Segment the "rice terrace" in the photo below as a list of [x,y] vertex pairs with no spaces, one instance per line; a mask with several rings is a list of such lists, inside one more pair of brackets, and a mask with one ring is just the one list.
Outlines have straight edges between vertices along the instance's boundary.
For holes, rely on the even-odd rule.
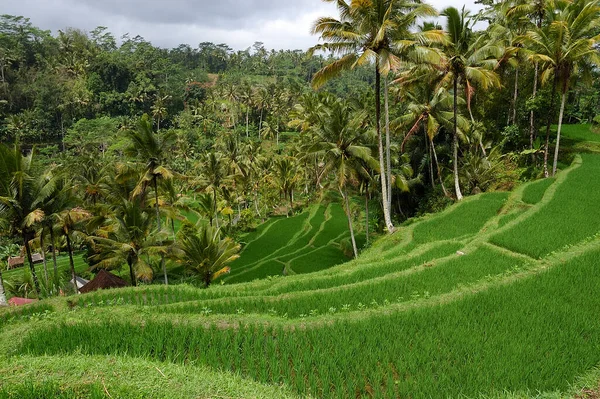
[[[600,390],[600,0],[474,2],[461,7],[396,0],[308,0],[298,3],[214,4],[201,18],[182,1],[167,12],[155,2],[124,1],[119,10],[107,3],[70,5],[68,0],[32,9],[13,3],[0,18],[0,399],[200,398],[599,399]],[[84,10],[96,21],[120,21],[149,33],[152,40],[80,21],[75,27],[54,26],[57,13],[73,16]],[[224,23],[231,45],[202,41],[196,46],[172,42],[191,34],[210,40]]]

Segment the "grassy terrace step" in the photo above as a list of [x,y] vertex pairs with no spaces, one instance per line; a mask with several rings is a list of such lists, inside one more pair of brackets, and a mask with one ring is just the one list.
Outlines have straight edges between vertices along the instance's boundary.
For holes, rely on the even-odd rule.
[[[566,262],[561,262],[546,272],[443,305],[390,314],[382,313],[369,319],[339,321],[308,329],[300,328],[291,329],[258,325],[229,329],[213,328],[206,330],[190,326],[148,320],[143,328],[123,322],[110,321],[99,323],[84,321],[74,324],[61,324],[33,331],[25,340],[19,352],[33,354],[68,354],[75,349],[84,354],[114,355],[120,353],[177,363],[193,361],[239,372],[263,383],[277,384],[283,380],[302,394],[310,393],[317,397],[323,397],[323,387],[337,387],[329,397],[346,397],[357,392],[365,395],[370,389],[378,396],[424,398],[437,397],[441,391],[446,396],[493,394],[502,392],[551,391],[568,389],[568,383],[600,363],[600,296],[596,295],[600,280],[597,263],[600,251],[596,249]],[[105,340],[108,333],[122,338],[118,340]],[[348,375],[360,377],[347,380]],[[370,348],[358,352],[358,348]]]
[[488,193],[467,199],[463,202],[438,216],[432,218],[418,224],[413,231],[413,239],[415,243],[425,243],[440,240],[447,240],[475,234],[481,229],[488,220],[499,212],[509,195],[508,193],[502,192]]
[[533,205],[539,203],[542,199],[545,193],[550,186],[555,182],[555,178],[549,178],[540,180],[528,185],[525,189],[523,193],[522,200],[524,203]]
[[206,367],[183,366],[122,357],[88,356],[76,356],[61,357],[21,357],[8,360],[0,358],[0,373],[2,380],[0,387],[0,399],[50,399],[111,398],[128,399],[151,398],[223,398],[228,397],[267,398],[296,398],[283,387],[265,386],[229,373],[216,372]]
[[213,314],[258,313],[267,313],[286,316],[291,318],[304,317],[313,314],[333,313],[344,310],[348,311],[375,306],[385,303],[402,302],[416,298],[437,295],[451,291],[462,285],[469,285],[489,276],[499,275],[525,266],[525,261],[514,258],[487,247],[481,247],[472,253],[461,256],[455,255],[438,261],[434,261],[384,278],[366,280],[352,285],[339,286],[333,289],[306,291],[273,297],[247,297],[228,300],[219,300],[208,303],[193,304],[167,309],[163,308],[159,312],[170,311],[189,313],[197,313],[208,307]]
[[540,203],[537,212],[513,227],[493,237],[491,241],[496,244],[537,258],[541,258],[552,252],[577,243],[600,232],[600,214],[596,209],[600,201],[600,157],[594,155],[582,154],[583,163],[560,178],[564,180],[558,186],[551,186],[550,190],[555,187],[556,191],[550,201]]

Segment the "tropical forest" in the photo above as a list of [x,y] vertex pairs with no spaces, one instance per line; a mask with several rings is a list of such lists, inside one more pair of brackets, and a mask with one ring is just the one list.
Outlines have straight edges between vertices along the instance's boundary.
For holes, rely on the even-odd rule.
[[336,12],[311,20],[312,47],[300,50],[270,49],[261,40],[242,50],[198,38],[172,48],[156,45],[136,33],[119,36],[103,25],[89,31],[76,26],[53,31],[40,28],[28,16],[0,15],[0,399],[77,398],[345,398],[600,399],[600,0],[479,0],[476,12],[463,5],[439,8],[420,0],[322,0]]

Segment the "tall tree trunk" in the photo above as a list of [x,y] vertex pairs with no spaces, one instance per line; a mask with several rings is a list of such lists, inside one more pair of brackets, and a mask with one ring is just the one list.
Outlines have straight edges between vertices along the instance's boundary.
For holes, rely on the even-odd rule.
[[391,141],[390,137],[389,114],[389,100],[388,83],[388,79],[387,74],[384,79],[384,96],[385,128],[386,142],[385,146],[386,154],[386,171],[387,195],[388,208],[392,209],[391,208],[392,197],[391,176]]
[[4,307],[9,305],[8,304],[6,297],[3,280],[1,267],[0,269],[0,307]]
[[[153,183],[155,194],[155,205],[157,224],[157,231],[160,235],[161,227],[161,221],[159,205],[159,198],[158,194],[157,179],[155,175],[153,178]],[[163,272],[165,285],[168,285],[168,279],[165,261],[164,254],[161,253],[161,265]],[[162,242],[159,242],[159,245],[162,245]]]
[[439,164],[436,150],[433,142],[430,138],[430,143],[434,158],[436,166],[438,176],[443,192],[446,197],[450,197],[450,196],[445,186],[441,173],[441,169]]
[[567,89],[566,86],[564,90],[563,88],[561,105],[559,117],[557,134],[557,138],[554,157],[552,173],[553,178],[556,175],[559,152],[560,140],[561,136],[562,120],[563,120],[565,104],[567,96]]
[[430,180],[432,188],[433,189],[435,189],[435,181],[433,167],[433,155],[431,147],[429,144],[428,136],[426,134],[426,140],[425,140],[427,152],[428,152],[429,164]]
[[454,76],[454,82],[453,86],[454,92],[454,101],[453,105],[454,117],[453,125],[454,123],[453,148],[453,169],[455,189],[456,196],[458,201],[461,201],[463,198],[460,188],[458,172],[458,134],[457,130],[458,112],[458,106],[457,102],[458,94],[458,79]]
[[41,294],[39,282],[35,269],[32,258],[31,250],[27,236],[24,233],[22,236],[26,250],[26,253],[30,269],[34,283],[35,290],[38,297],[41,297]]
[[40,242],[41,252],[43,260],[43,265],[46,289],[49,293],[50,289],[48,273],[47,265],[46,254],[44,243],[44,227],[42,226],[40,234]]
[[137,281],[133,268],[133,260],[128,260],[128,264],[130,272],[130,277],[132,286],[136,287],[137,285]]
[[214,188],[213,191],[213,209],[215,221],[216,228],[219,229],[219,224],[217,210],[217,195],[216,188]]
[[247,107],[246,118],[246,138],[250,137],[249,136],[249,107]]
[[346,215],[348,220],[348,224],[350,232],[351,237],[351,241],[353,249],[354,256],[355,260],[358,256],[358,252],[357,248],[354,234],[351,214],[348,196],[346,190],[342,191],[341,187],[340,192],[345,202],[345,207]]
[[[534,141],[535,139],[535,119],[534,110],[531,110],[530,113],[530,149],[533,150]],[[539,64],[537,61],[535,64],[534,81],[532,98],[535,100],[537,96],[538,79],[539,69]],[[534,153],[532,153],[532,160],[535,164],[536,157]]]
[[261,108],[259,124],[259,135],[262,130],[263,118],[263,111],[264,113],[262,106]]
[[548,116],[546,128],[546,135],[544,155],[544,175],[546,178],[549,177],[548,168],[549,144],[550,131],[553,112],[554,114],[555,102],[556,91],[558,79],[556,76],[554,77],[551,95],[551,100],[550,109],[548,113]]
[[56,254],[55,245],[55,240],[53,228],[50,228],[51,248],[53,260],[54,276],[54,282],[57,295],[58,294],[60,290],[60,285],[58,271]]
[[383,142],[381,130],[381,100],[380,96],[381,86],[381,76],[379,70],[379,61],[377,60],[375,65],[376,71],[375,93],[376,107],[376,128],[378,139],[378,144],[381,182],[382,198],[382,204],[385,224],[389,233],[393,233],[395,230],[391,220],[390,208],[388,205],[388,195],[385,163],[384,154]]
[[365,226],[366,240],[366,244],[369,245],[370,238],[369,235],[369,201],[368,186],[367,184],[365,195]]
[[512,124],[514,125],[516,124],[517,108],[518,93],[519,75],[519,68],[517,67],[515,71],[515,82],[513,98],[512,106],[513,104],[512,117]]
[[67,249],[69,257],[69,260],[72,278],[72,282],[76,293],[80,293],[77,285],[76,275],[73,258],[73,253],[71,243],[70,236],[68,232],[65,233],[65,234],[67,245]]

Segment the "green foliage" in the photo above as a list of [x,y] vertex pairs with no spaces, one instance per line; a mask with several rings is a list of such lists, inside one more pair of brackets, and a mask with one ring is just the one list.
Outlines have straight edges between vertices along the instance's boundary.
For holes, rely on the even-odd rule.
[[541,201],[545,193],[550,186],[555,182],[555,178],[548,178],[531,184],[524,190],[522,198],[523,202],[530,205],[536,204]]

